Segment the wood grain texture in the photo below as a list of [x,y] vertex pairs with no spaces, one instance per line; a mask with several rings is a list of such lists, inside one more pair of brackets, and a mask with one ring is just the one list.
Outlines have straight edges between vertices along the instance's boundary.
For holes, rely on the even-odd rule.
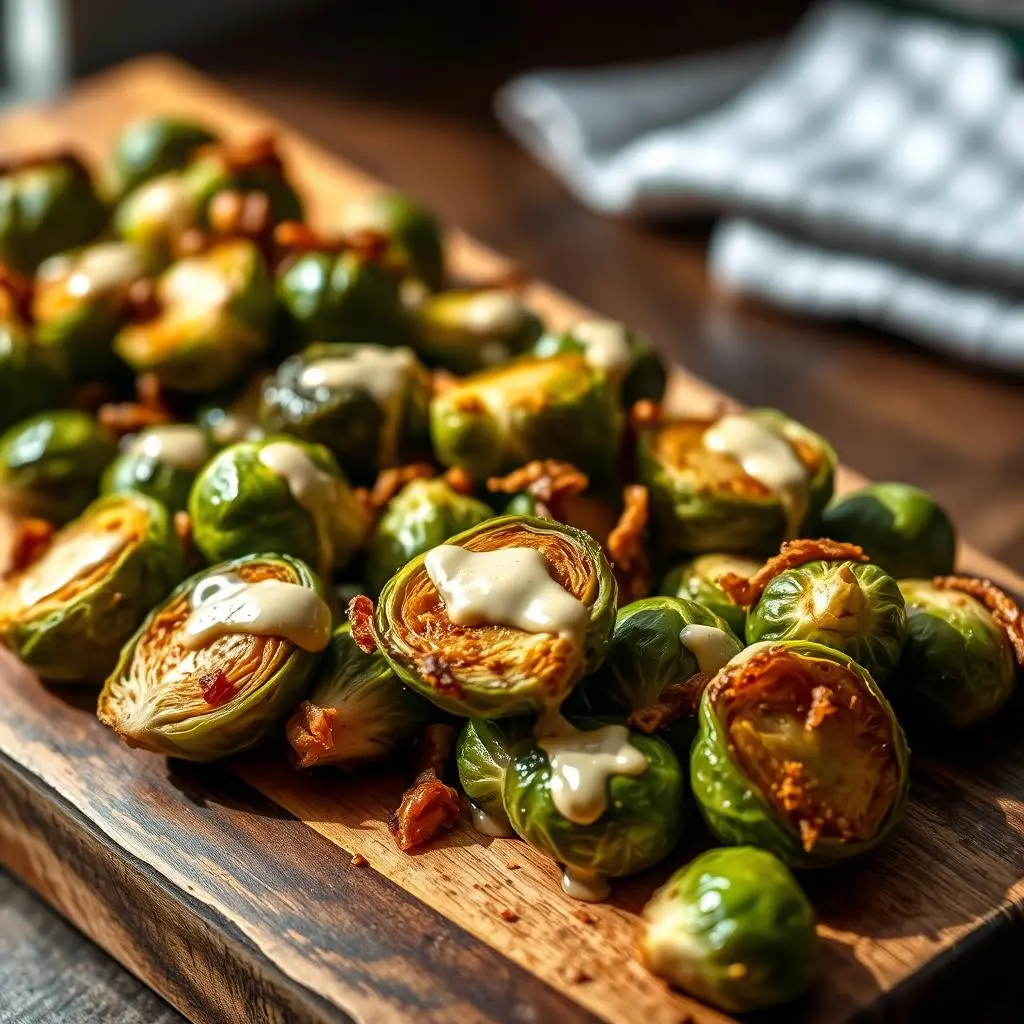
[[[579,906],[560,895],[555,867],[517,842],[484,841],[463,826],[435,848],[413,856],[399,854],[382,823],[404,785],[399,777],[350,778],[333,773],[297,775],[277,752],[254,754],[230,765],[240,783],[220,770],[186,768],[126,750],[88,714],[13,669],[0,680],[5,716],[0,721],[0,856],[99,942],[188,1014],[201,1019],[389,1019],[574,1020],[594,1014],[613,1021],[722,1021],[723,1017],[667,990],[632,960],[637,912],[658,880],[705,839],[698,829],[668,865],[620,885],[612,903],[587,910],[593,921],[579,920]],[[950,974],[972,946],[982,955],[997,936],[1005,949],[1018,938],[1024,881],[1024,759],[1017,747],[1021,717],[1017,709],[952,762],[925,754],[916,758],[909,820],[879,857],[808,881],[822,914],[823,980],[798,1011],[800,1021],[830,1023],[917,1006],[927,991],[912,980],[931,962]],[[99,158],[126,118],[163,109],[200,117],[231,133],[280,127],[288,157],[316,221],[329,228],[338,203],[378,187],[375,182],[176,64],[151,59],[99,77],[58,108],[21,112],[0,125],[0,146],[11,151],[68,142]],[[726,401],[720,393],[678,368],[670,381],[672,407],[703,411]],[[570,322],[586,311],[551,288],[535,283],[527,296],[553,324]],[[456,267],[473,277],[501,268],[500,258],[458,233],[454,239]],[[966,549],[961,564],[1024,593],[1024,579]],[[353,868],[342,850],[366,856],[370,868]],[[844,470],[841,487],[858,479]]]

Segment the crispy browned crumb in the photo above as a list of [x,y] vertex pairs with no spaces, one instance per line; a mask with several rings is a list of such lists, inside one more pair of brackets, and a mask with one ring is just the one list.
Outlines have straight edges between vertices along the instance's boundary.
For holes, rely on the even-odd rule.
[[288,721],[285,728],[286,737],[296,756],[294,765],[300,769],[310,768],[317,763],[334,748],[334,736],[333,725],[337,713],[335,708],[323,708],[310,701],[303,701]]
[[833,693],[828,687],[819,685],[813,688],[811,692],[812,703],[807,713],[804,726],[806,730],[812,731],[818,728],[827,717],[836,713],[838,709],[833,701]]
[[357,867],[365,867],[368,863],[367,858],[361,854],[357,853],[351,859],[352,866]]
[[820,835],[822,827],[820,823],[813,823],[806,819],[799,820],[799,828],[802,845],[805,851],[810,852],[814,847]]
[[499,915],[502,920],[508,923],[516,923],[520,918],[519,914],[508,908],[503,908],[499,911]]
[[514,862],[508,861],[505,866],[507,870],[511,871],[520,870],[523,866],[519,864]]
[[347,606],[346,613],[351,626],[351,632],[354,642],[364,653],[371,654],[377,650],[377,644],[373,633],[372,622],[374,611],[373,601],[365,595],[357,595],[350,600]]
[[777,796],[788,813],[792,813],[800,809],[804,804],[806,797],[803,779],[803,767],[799,762],[789,761],[782,766],[782,777],[777,788]]
[[582,923],[588,925],[594,925],[596,922],[595,918],[584,908],[574,908],[572,912],[573,916]]
[[552,459],[533,461],[502,477],[492,477],[487,480],[487,489],[496,493],[516,494],[524,491],[550,508],[557,517],[560,503],[567,497],[582,493],[589,485],[589,478],[572,464]]
[[1019,665],[1024,669],[1024,614],[1015,600],[989,580],[962,576],[941,576],[933,579],[933,586],[939,589],[954,590],[967,594],[982,603],[992,614],[997,624],[1005,630],[1008,639],[1012,646]]
[[668,684],[664,689],[655,703],[632,713],[627,720],[627,724],[647,734],[652,734],[678,718],[695,715],[702,695],[710,680],[708,676],[698,672],[685,681]]

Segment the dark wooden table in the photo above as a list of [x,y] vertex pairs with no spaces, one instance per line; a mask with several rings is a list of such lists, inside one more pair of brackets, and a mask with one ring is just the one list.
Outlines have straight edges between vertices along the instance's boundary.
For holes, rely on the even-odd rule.
[[[311,137],[424,200],[441,214],[592,307],[646,330],[675,358],[740,400],[781,406],[833,440],[844,461],[875,479],[906,479],[934,491],[977,547],[1024,571],[1024,383],[979,373],[932,356],[907,343],[857,328],[808,322],[737,304],[712,292],[703,269],[707,224],[641,228],[588,214],[501,134],[490,115],[490,96],[511,73],[540,64],[583,64],[672,54],[783,31],[799,16],[803,2],[746,0],[714,5],[678,5],[674,22],[654,0],[634,0],[624,20],[624,5],[597,0],[552,14],[550,4],[532,0],[459,15],[457,3],[374,5],[311,14],[286,26],[264,26],[183,56]],[[182,1018],[22,888],[0,874],[0,1024],[168,1023]],[[1019,1006],[986,1018],[1010,1021]]]

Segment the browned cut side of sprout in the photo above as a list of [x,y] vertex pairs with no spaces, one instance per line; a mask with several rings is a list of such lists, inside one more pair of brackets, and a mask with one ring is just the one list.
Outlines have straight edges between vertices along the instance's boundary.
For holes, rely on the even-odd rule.
[[695,716],[701,697],[710,680],[707,675],[698,672],[685,681],[673,683],[666,686],[655,703],[632,713],[627,720],[628,726],[649,735],[654,733],[681,717]]
[[837,542],[826,538],[814,539],[799,539],[783,542],[778,555],[772,556],[752,577],[746,578],[734,573],[724,574],[717,582],[734,604],[748,608],[757,602],[769,582],[784,571],[813,561],[826,560],[868,562],[869,558],[861,547],[853,544]]
[[50,546],[55,532],[55,526],[43,518],[20,518],[13,525],[14,532],[8,574],[12,574],[24,569],[39,559]]
[[1024,669],[1024,615],[1021,608],[1013,598],[988,580],[961,576],[941,576],[933,579],[932,584],[938,589],[959,591],[976,599],[988,609],[997,623],[1005,632],[1014,652],[1019,665]]
[[286,737],[294,753],[294,767],[301,769],[312,767],[333,749],[334,743],[333,723],[337,713],[335,708],[323,708],[310,701],[303,701],[286,724]]
[[352,636],[355,643],[364,653],[371,654],[377,650],[377,645],[372,628],[374,609],[373,601],[367,595],[357,595],[350,600],[346,609],[347,617],[351,625]]
[[428,841],[440,831],[450,829],[459,820],[460,804],[457,791],[443,782],[442,774],[455,738],[455,729],[446,725],[436,724],[427,727],[417,743],[415,758],[416,778],[413,784],[405,793],[398,808],[389,818],[388,824],[401,850],[407,851]]
[[645,539],[649,518],[649,498],[647,488],[641,485],[630,485],[623,489],[623,510],[617,522],[608,535],[604,547],[612,566],[619,588],[619,602],[620,606],[647,596],[650,590],[651,574]]

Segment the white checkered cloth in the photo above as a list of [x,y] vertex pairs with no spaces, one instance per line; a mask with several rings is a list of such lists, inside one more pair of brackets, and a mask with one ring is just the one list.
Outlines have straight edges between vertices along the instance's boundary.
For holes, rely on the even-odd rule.
[[817,7],[786,44],[765,44],[662,64],[526,74],[505,86],[495,102],[504,125],[586,204],[600,211],[643,218],[717,212],[731,214],[717,225],[709,256],[714,277],[731,287],[790,309],[877,325],[965,359],[1024,372],[1024,86],[1011,45],[999,33],[957,27],[938,20],[843,1]]

